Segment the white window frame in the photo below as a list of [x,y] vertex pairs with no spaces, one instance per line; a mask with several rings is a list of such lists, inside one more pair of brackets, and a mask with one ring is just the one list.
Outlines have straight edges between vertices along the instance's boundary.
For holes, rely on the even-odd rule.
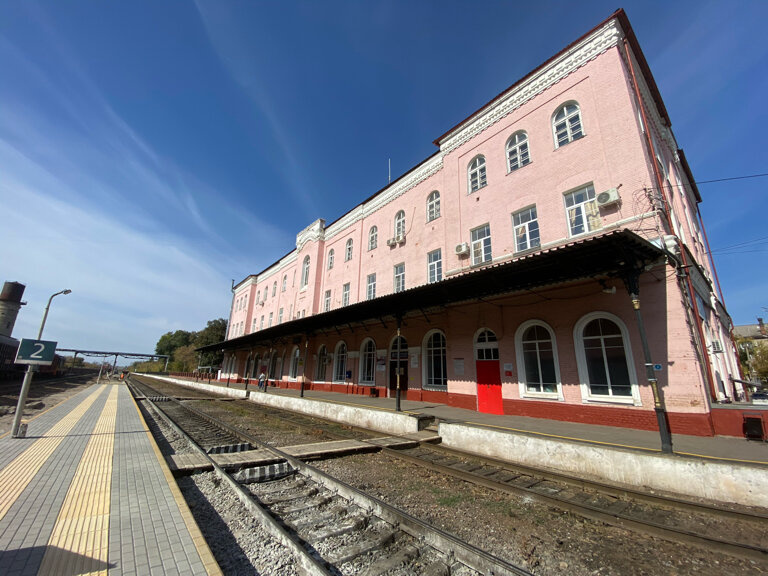
[[375,385],[376,365],[376,348],[375,343],[372,338],[368,338],[363,341],[360,351],[359,374],[359,385]]
[[441,248],[432,251],[427,254],[428,264],[428,282],[431,283],[442,281],[442,257]]
[[[515,252],[520,252],[540,247],[541,244],[536,205],[532,205],[517,211],[512,214],[513,231],[515,246]],[[521,240],[524,240],[525,246],[521,248]],[[522,220],[527,216],[528,220]]]
[[499,361],[499,345],[498,338],[493,330],[483,327],[476,331],[473,339],[474,355],[475,360],[486,361],[486,360]]
[[345,248],[345,261],[349,261],[352,259],[353,255],[353,241],[351,238],[347,240]]
[[270,327],[272,326],[273,318],[273,312],[270,312],[269,315],[268,323],[268,327]]
[[[574,327],[573,336],[576,354],[577,364],[583,401],[593,403],[626,404],[642,406],[635,367],[634,356],[632,352],[628,331],[623,321],[619,317],[607,312],[599,311],[587,314],[578,320]],[[589,375],[584,345],[583,330],[590,322],[597,319],[605,319],[609,320],[618,326],[620,330],[623,344],[631,390],[631,395],[627,396],[599,395],[591,393],[589,379]]]
[[278,312],[277,324],[279,325],[282,324],[283,314],[283,308],[280,308]]
[[302,269],[301,286],[302,289],[308,285],[310,272],[310,258],[308,254],[303,261]]
[[394,292],[396,293],[401,292],[405,290],[405,264],[404,262],[394,266]]
[[430,222],[440,217],[441,216],[440,195],[439,191],[435,190],[428,195],[427,199],[426,208],[427,222]]
[[326,312],[330,311],[331,305],[331,290],[327,290],[325,291],[324,300],[324,312]]
[[[447,369],[447,340],[444,333],[439,329],[429,330],[425,336],[422,343],[423,371],[423,377],[424,389],[446,391],[448,386]],[[434,384],[435,377],[432,373],[432,354],[434,350],[442,350],[442,356],[443,384]],[[433,347],[431,342],[433,337],[438,334],[442,337],[442,346],[438,348]]]
[[261,315],[259,327],[259,330],[262,330],[264,326],[264,319],[265,319],[264,315]]
[[[273,284],[272,297],[274,298],[276,294],[277,288],[277,283],[276,280]],[[266,291],[265,293],[265,301],[266,299]]]
[[373,300],[376,296],[376,273],[372,273],[367,275],[366,293],[366,300]]
[[328,270],[332,269],[334,265],[334,262],[335,252],[333,248],[329,250],[328,257],[328,263],[327,268]]
[[468,194],[474,193],[487,185],[486,161],[484,155],[477,155],[470,163],[467,170],[468,184]]
[[287,274],[283,276],[281,288],[281,292],[285,292],[287,287]]
[[345,283],[342,288],[342,306],[348,306],[349,304],[350,290],[350,283]]
[[526,132],[521,130],[514,133],[507,142],[506,147],[507,162],[508,174],[523,167],[530,163],[530,153],[528,141],[528,136]]
[[[548,323],[538,319],[531,319],[521,324],[517,329],[514,337],[517,365],[519,392],[520,398],[555,399],[555,400],[564,401],[562,382],[559,367],[559,361],[556,337],[554,331]],[[556,384],[556,390],[552,392],[528,390],[525,360],[525,354],[523,337],[526,331],[534,326],[542,328],[548,333],[552,347],[553,358]],[[538,345],[537,347],[537,358],[539,358]],[[539,372],[541,375],[541,370],[539,366]]]
[[[470,231],[471,243],[472,265],[478,265],[492,261],[492,251],[490,225],[487,223]],[[486,231],[488,232],[485,235],[481,236],[478,235]]]
[[404,210],[401,210],[396,213],[394,220],[394,238],[405,238],[406,226],[405,214]]
[[569,101],[558,107],[552,117],[552,126],[555,148],[559,148],[584,137],[585,133],[579,104],[574,101]]
[[348,356],[348,352],[346,343],[343,340],[338,342],[334,351],[333,378],[333,382],[346,382],[346,368]]
[[373,225],[369,230],[368,245],[368,251],[373,250],[377,248],[377,241],[378,231],[377,226]]
[[[569,237],[574,237],[586,234],[602,229],[602,221],[597,204],[595,191],[593,184],[588,184],[566,193],[563,196]],[[583,230],[579,232],[575,230],[574,221],[581,218]],[[577,202],[575,196],[579,194],[584,194],[585,198]],[[574,199],[572,205],[569,206],[569,202],[572,197]],[[591,225],[596,222],[595,226]]]

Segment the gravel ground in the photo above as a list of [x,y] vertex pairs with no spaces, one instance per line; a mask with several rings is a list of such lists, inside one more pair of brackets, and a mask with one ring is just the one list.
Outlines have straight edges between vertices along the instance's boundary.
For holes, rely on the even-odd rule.
[[576,576],[617,575],[662,575],[677,576],[692,574],[708,576],[768,574],[768,565],[708,552],[702,549],[668,542],[582,518],[539,503],[533,500],[495,492],[426,470],[415,471],[411,465],[381,454],[353,456],[313,463],[317,467],[422,519],[510,562],[521,565],[537,574],[566,574]]

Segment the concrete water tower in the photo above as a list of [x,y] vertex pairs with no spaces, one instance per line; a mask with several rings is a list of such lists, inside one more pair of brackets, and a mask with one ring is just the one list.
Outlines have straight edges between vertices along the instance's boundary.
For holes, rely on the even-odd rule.
[[25,289],[25,285],[15,282],[5,282],[0,297],[0,337],[4,337],[11,338],[13,330],[19,310],[26,303],[21,301]]

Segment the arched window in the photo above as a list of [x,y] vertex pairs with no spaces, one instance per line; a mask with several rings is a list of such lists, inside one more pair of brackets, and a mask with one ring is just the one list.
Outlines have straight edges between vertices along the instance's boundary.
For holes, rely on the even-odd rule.
[[342,341],[337,344],[334,356],[334,363],[333,380],[336,382],[344,382],[346,378],[347,348],[346,343]]
[[345,261],[349,261],[352,259],[353,247],[353,241],[350,237],[350,239],[348,239],[346,243],[345,256]]
[[[272,295],[272,297],[275,297],[277,288],[277,283],[276,280],[273,284]],[[265,291],[265,300],[266,298],[266,289]]]
[[289,373],[290,378],[296,379],[298,375],[299,364],[300,358],[300,350],[298,346],[294,346],[294,348],[291,354],[291,359]]
[[364,384],[373,385],[375,380],[376,354],[376,347],[374,341],[371,339],[367,339],[363,344],[360,354],[360,375],[359,380],[360,384]]
[[447,362],[446,339],[443,333],[437,330],[428,333],[424,341],[423,349],[424,365],[424,379],[425,387],[444,389],[447,385]]
[[301,286],[302,288],[306,287],[309,281],[310,265],[310,258],[307,254],[303,261],[302,273],[301,282]]
[[626,402],[634,400],[638,405],[640,401],[628,335],[623,322],[617,317],[607,313],[601,312],[585,315],[574,327],[574,340],[576,344],[579,375],[586,398],[607,399]]
[[258,378],[260,367],[260,354],[256,354],[253,358],[252,367],[251,371],[250,378],[254,379]]
[[328,262],[327,266],[328,270],[332,269],[334,265],[334,261],[335,253],[334,249],[331,249],[328,254]]
[[404,238],[406,230],[405,213],[403,210],[399,210],[395,216],[394,223],[394,234],[395,238]]
[[517,354],[518,374],[521,396],[534,396],[538,395],[550,397],[558,396],[562,400],[558,360],[554,332],[545,322],[531,320],[522,324],[518,329],[515,335],[515,346]]
[[284,275],[282,280],[281,291],[284,292],[286,291],[287,283],[287,275],[288,274]]
[[268,378],[273,380],[276,379],[277,373],[277,351],[272,351],[269,364],[268,373]]
[[527,133],[523,131],[519,131],[512,135],[508,141],[506,146],[506,150],[508,162],[508,171],[511,172],[520,168],[526,165],[530,162],[530,158]]
[[579,106],[575,101],[564,105],[558,109],[553,118],[553,129],[555,144],[556,148],[563,146],[575,140],[583,137],[583,132]]
[[472,160],[468,168],[469,193],[476,191],[487,185],[485,158],[481,155]]
[[440,217],[440,196],[439,192],[435,190],[428,195],[426,209],[427,213],[427,223]]
[[369,231],[368,244],[368,249],[371,250],[375,249],[377,246],[377,226],[372,226]]
[[322,345],[318,351],[316,368],[315,371],[315,381],[325,381],[327,365],[329,361],[329,357],[326,346]]
[[477,335],[475,342],[475,360],[499,360],[498,340],[494,332],[487,329],[482,329]]

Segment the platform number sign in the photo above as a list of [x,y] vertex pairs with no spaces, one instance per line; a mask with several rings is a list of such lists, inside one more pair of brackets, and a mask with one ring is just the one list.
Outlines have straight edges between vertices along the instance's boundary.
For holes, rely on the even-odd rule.
[[27,339],[21,339],[17,352],[15,363],[20,364],[47,365],[51,365],[54,360],[57,342]]

